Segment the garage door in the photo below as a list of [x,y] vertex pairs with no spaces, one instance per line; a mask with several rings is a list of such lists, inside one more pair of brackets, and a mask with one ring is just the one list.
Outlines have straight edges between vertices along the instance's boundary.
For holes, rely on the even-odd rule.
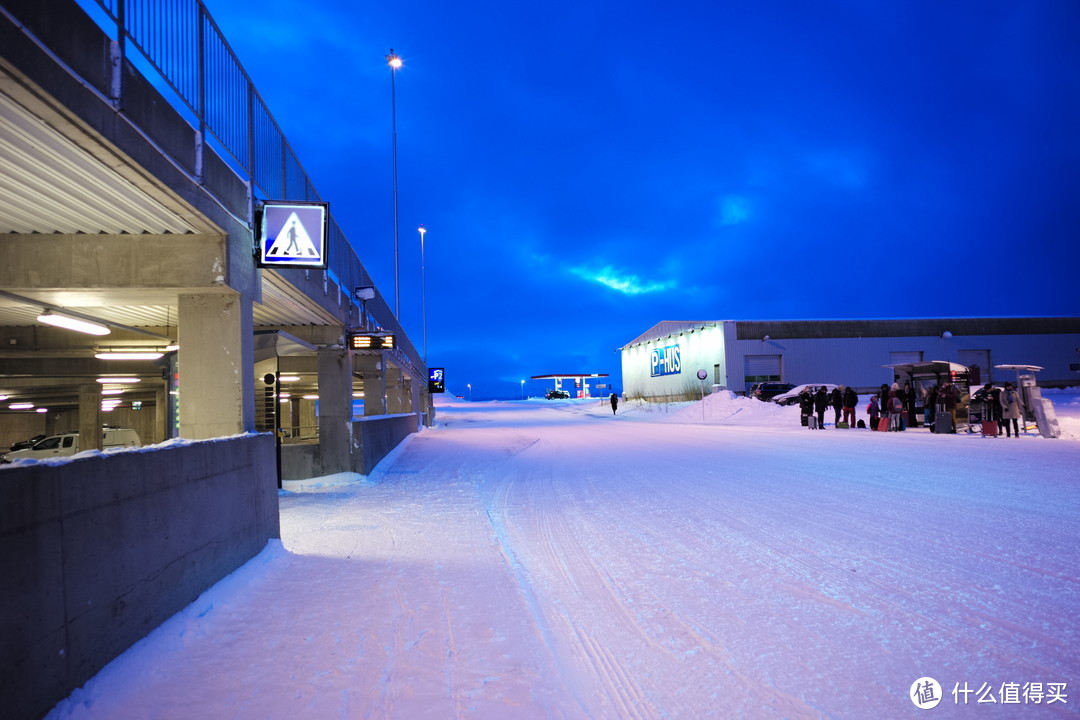
[[778,381],[782,380],[781,371],[781,355],[746,355],[744,359],[744,382],[749,383]]

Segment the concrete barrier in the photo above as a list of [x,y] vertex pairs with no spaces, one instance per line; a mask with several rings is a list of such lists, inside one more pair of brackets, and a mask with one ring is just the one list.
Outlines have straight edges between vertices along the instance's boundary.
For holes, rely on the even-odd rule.
[[37,718],[89,679],[107,663],[263,549],[269,539],[280,537],[273,437],[264,433],[75,459],[58,465],[8,466],[0,470],[0,676],[0,700],[7,718]]

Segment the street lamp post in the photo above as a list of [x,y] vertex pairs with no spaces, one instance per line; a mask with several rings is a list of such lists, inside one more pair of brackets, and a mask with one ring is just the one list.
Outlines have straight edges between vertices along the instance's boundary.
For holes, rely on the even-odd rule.
[[521,382],[521,399],[524,400],[525,398],[524,388],[525,380],[523,379],[519,382]]
[[467,387],[469,391],[469,400],[471,403],[472,399],[472,388],[471,384],[467,384]]
[[399,263],[398,221],[398,193],[397,170],[397,144],[396,121],[396,95],[395,78],[396,72],[402,65],[402,59],[391,50],[385,57],[391,70],[392,142],[393,190],[394,246],[395,315],[400,321],[400,296]]
[[422,223],[418,229],[420,235],[421,249],[421,276],[422,298],[422,317],[423,339],[423,358],[426,367],[427,364],[427,347],[426,324],[426,287],[424,251],[426,229]]

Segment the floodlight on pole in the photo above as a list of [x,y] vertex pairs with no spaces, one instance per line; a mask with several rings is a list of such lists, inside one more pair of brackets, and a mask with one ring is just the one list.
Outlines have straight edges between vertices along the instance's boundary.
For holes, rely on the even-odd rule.
[[421,250],[421,276],[422,298],[422,317],[423,339],[423,356],[425,367],[427,364],[427,345],[426,322],[426,289],[425,266],[425,239],[426,229],[424,225],[420,224],[418,231],[420,236]]
[[396,91],[395,80],[396,72],[403,64],[401,59],[391,48],[389,54],[385,56],[391,71],[391,98],[392,120],[392,161],[393,183],[393,207],[394,229],[393,243],[394,253],[394,271],[395,297],[394,316],[400,320],[400,292],[399,267],[398,216],[397,148],[396,117]]

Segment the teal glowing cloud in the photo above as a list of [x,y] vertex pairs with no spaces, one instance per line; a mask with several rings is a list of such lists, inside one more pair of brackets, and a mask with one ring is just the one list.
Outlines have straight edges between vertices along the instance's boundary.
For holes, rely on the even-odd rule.
[[594,269],[583,267],[571,268],[572,273],[588,281],[594,282],[621,293],[628,295],[636,295],[660,292],[672,289],[677,285],[673,280],[662,282],[648,282],[644,281],[636,275],[624,273],[610,266],[605,266],[599,269]]

